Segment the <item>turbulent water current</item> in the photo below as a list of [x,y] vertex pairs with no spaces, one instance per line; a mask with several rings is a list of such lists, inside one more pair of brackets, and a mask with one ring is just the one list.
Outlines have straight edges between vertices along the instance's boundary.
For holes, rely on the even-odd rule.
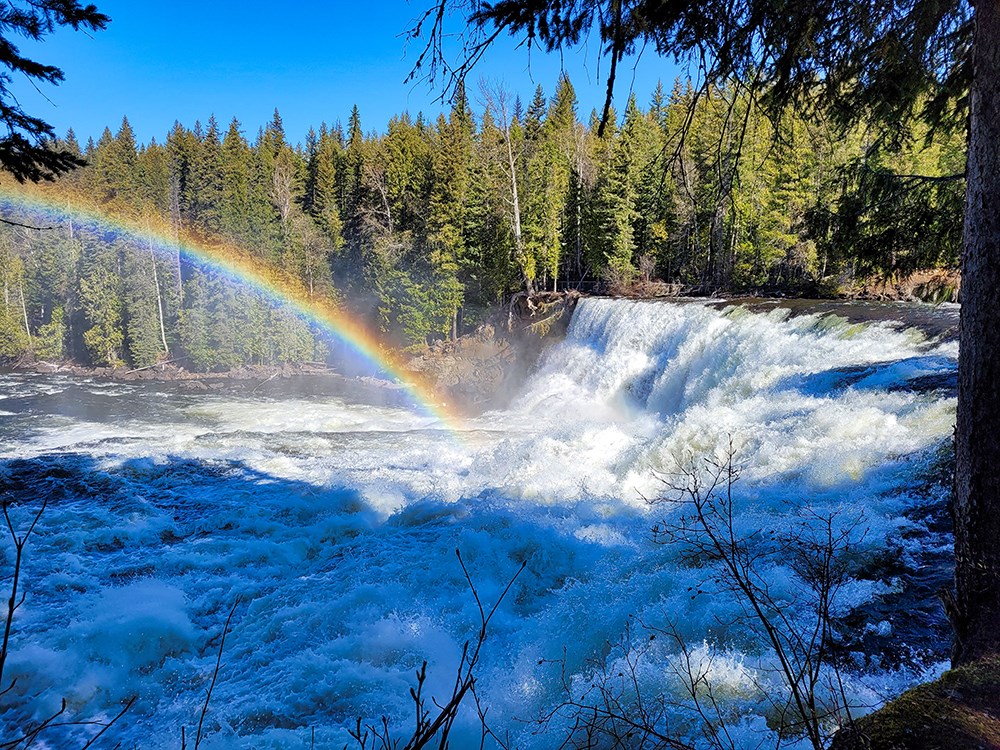
[[[736,747],[773,746],[777,708],[787,696],[773,650],[718,578],[717,564],[651,532],[678,519],[676,506],[654,502],[685,468],[698,472],[733,446],[743,474],[735,487],[735,529],[749,538],[784,538],[826,516],[849,538],[849,572],[832,603],[843,697],[857,706],[877,704],[937,669],[947,654],[947,630],[933,593],[948,578],[947,475],[955,407],[956,309],[885,305],[872,314],[829,305],[821,310],[584,299],[577,307],[565,340],[550,347],[506,407],[447,426],[398,401],[288,386],[192,393],[172,383],[123,383],[48,375],[0,374],[0,487],[21,534],[44,499],[48,504],[28,542],[19,585],[26,598],[15,618],[3,679],[17,684],[0,698],[1,738],[15,737],[68,702],[64,720],[108,719],[133,695],[136,703],[106,735],[108,747],[179,748],[182,725],[192,745],[228,612],[239,596],[204,728],[203,748],[341,748],[358,717],[387,724],[399,738],[412,726],[414,673],[427,660],[426,696],[450,697],[464,642],[475,638],[481,618],[455,549],[488,609],[524,562],[525,566],[492,618],[476,670],[476,691],[491,728],[522,749],[559,747],[580,715],[570,704],[594,701],[602,684],[635,712],[635,693],[661,707],[654,721],[697,746],[709,742],[683,685],[684,664],[704,676]],[[812,623],[780,545],[754,563],[785,617]],[[480,720],[469,697],[452,732],[453,747],[480,747]],[[93,726],[49,728],[35,747],[81,747]],[[1,557],[5,603],[15,555],[8,539]]]

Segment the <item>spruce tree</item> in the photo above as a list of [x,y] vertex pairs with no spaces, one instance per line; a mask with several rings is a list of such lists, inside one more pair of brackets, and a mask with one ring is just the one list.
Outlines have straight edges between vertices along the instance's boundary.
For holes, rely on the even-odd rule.
[[215,233],[220,230],[220,222],[222,191],[222,147],[217,123],[214,115],[209,118],[207,130],[199,139],[191,158],[188,185],[191,197],[189,207],[191,223],[206,232]]
[[0,141],[0,168],[19,182],[49,180],[84,164],[76,151],[58,146],[52,127],[43,120],[24,111],[9,87],[12,81],[23,76],[37,88],[39,83],[59,84],[64,78],[63,70],[53,65],[44,64],[23,55],[13,41],[19,37],[39,42],[62,26],[67,26],[74,30],[97,31],[105,28],[110,19],[90,3],[83,4],[77,0],[7,0],[2,7],[2,23],[0,27],[0,63],[7,69],[0,77],[0,120],[6,127]]
[[459,273],[469,268],[466,253],[466,216],[473,149],[474,124],[470,114],[464,88],[459,88],[448,120],[439,118],[433,155],[433,179],[428,209],[428,234],[427,239],[435,301],[446,319],[448,328],[441,332],[457,337],[457,317],[463,298]]
[[124,363],[125,328],[124,290],[121,274],[121,248],[116,243],[105,243],[90,237],[84,244],[84,251],[81,255],[80,302],[85,317],[83,341],[91,362],[95,365],[117,367]]
[[243,244],[251,242],[254,236],[251,223],[251,150],[241,132],[239,120],[232,118],[221,146],[220,169],[220,199],[219,222],[220,233],[237,244]]

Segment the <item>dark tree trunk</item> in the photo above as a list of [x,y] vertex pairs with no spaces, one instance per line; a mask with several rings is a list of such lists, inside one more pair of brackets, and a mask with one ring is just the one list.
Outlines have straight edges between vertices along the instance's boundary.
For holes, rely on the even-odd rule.
[[949,609],[956,638],[952,661],[957,666],[1000,651],[1000,0],[979,0],[976,4],[966,206],[962,268],[959,381],[956,438],[956,468],[954,506],[956,570],[956,597]]

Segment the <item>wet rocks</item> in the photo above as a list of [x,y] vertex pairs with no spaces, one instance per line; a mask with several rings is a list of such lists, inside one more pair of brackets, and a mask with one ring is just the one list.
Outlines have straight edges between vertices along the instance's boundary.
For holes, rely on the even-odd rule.
[[407,363],[409,369],[428,381],[452,402],[471,411],[477,411],[502,405],[523,381],[547,346],[562,339],[580,295],[574,292],[548,293],[516,295],[507,306],[499,309],[477,330],[454,341],[441,341],[427,348]]

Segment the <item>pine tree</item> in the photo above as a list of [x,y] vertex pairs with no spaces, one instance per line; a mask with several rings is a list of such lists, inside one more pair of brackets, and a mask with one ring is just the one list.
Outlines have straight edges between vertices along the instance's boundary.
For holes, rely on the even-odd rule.
[[457,318],[463,299],[463,286],[459,278],[460,272],[468,268],[465,244],[466,215],[473,148],[474,126],[463,87],[459,87],[449,119],[439,118],[433,156],[433,179],[428,209],[427,240],[435,302],[447,320],[448,329],[442,332],[449,333],[454,340],[458,332]]
[[678,186],[670,171],[674,156],[669,128],[669,102],[662,83],[658,82],[646,117],[643,155],[639,167],[639,174],[633,181],[636,187],[636,208],[638,215],[638,223],[635,234],[640,265],[645,263],[646,269],[653,273],[658,271],[661,277],[669,281],[675,280],[677,269],[676,259],[672,255],[672,237],[676,236],[678,221],[676,211]]
[[220,200],[220,230],[223,235],[237,243],[246,241],[251,235],[249,221],[249,212],[251,173],[250,168],[250,149],[241,132],[239,121],[234,117],[230,123],[221,145],[220,169],[221,173]]
[[74,30],[95,31],[105,28],[110,19],[89,3],[84,5],[76,0],[9,0],[3,4],[0,32],[0,47],[3,51],[2,62],[6,69],[0,80],[0,120],[5,126],[5,133],[0,139],[0,168],[19,182],[50,180],[83,164],[77,153],[56,146],[52,127],[43,120],[25,112],[9,88],[13,79],[24,77],[37,89],[39,83],[58,84],[65,77],[58,67],[33,60],[23,54],[14,43],[17,38],[26,38],[36,43],[62,26],[68,26]]
[[515,260],[515,252],[505,196],[509,191],[509,181],[495,156],[504,152],[504,136],[498,128],[488,107],[483,114],[478,146],[475,152],[469,190],[466,250],[472,272],[467,275],[465,285],[466,298],[472,296],[483,307],[498,303],[518,287],[518,270]]
[[310,213],[329,242],[333,253],[338,252],[343,244],[341,213],[341,208],[338,202],[338,166],[342,160],[342,151],[340,142],[333,133],[329,132],[324,124],[321,128],[310,170],[313,175],[309,204]]
[[213,114],[209,119],[207,130],[199,140],[191,159],[188,185],[191,198],[189,206],[191,223],[206,232],[217,233],[220,229],[220,222],[222,191],[222,147],[217,123]]
[[216,367],[216,355],[209,338],[209,298],[208,277],[198,268],[191,270],[185,286],[185,300],[179,316],[178,331],[181,347],[186,353],[191,366],[198,371],[209,371]]
[[[633,279],[636,271],[633,261],[635,247],[633,225],[636,219],[636,196],[632,178],[635,142],[633,128],[624,129],[620,132],[609,126],[604,135],[608,156],[597,178],[592,214],[593,220],[594,242],[601,255],[598,267],[603,277],[613,286],[627,283]],[[636,116],[634,99],[630,99],[630,105],[626,115],[626,121]]]
[[81,257],[80,290],[80,303],[86,319],[83,341],[93,364],[115,367],[123,365],[123,348],[125,340],[124,319],[123,285],[120,270],[121,259],[119,245],[107,244],[91,238],[84,245],[84,251]]
[[26,322],[26,309],[22,301],[24,297],[25,274],[23,261],[13,250],[6,230],[0,237],[0,361],[15,359],[30,350],[31,342]]
[[71,126],[67,131],[65,138],[57,144],[61,149],[70,153],[74,158],[82,158],[82,152],[74,130]]
[[116,201],[124,205],[134,204],[138,198],[139,186],[136,145],[134,135],[126,116],[122,121],[118,134],[112,136],[110,129],[106,128],[97,144],[93,157],[98,193],[102,202]]
[[121,246],[124,295],[125,342],[131,364],[136,368],[153,364],[168,353],[163,340],[165,335],[162,326],[162,310],[155,257],[151,249],[133,241]]
[[361,173],[363,160],[364,139],[358,107],[354,104],[348,123],[348,132],[342,161],[337,171],[340,197],[338,202],[342,209],[345,229],[349,234],[352,242],[357,243],[360,226],[360,217],[358,213],[358,204],[362,177]]
[[[525,129],[511,117],[509,93],[501,86],[484,86],[483,91],[487,107],[496,119],[498,139],[483,139],[482,146],[485,150],[491,145],[498,150],[491,153],[486,150],[486,158],[496,164],[503,176],[504,201],[512,238],[514,262],[520,273],[523,289],[528,294],[533,294],[537,269],[536,256],[529,251],[526,234],[522,226],[525,210],[522,202],[525,191],[524,169],[525,134],[532,117],[530,109]],[[539,87],[535,96],[544,106],[544,95]]]
[[168,151],[153,139],[148,145],[140,150],[137,160],[137,169],[138,179],[137,190],[138,204],[153,207],[159,215],[168,215],[170,207],[170,169]]

